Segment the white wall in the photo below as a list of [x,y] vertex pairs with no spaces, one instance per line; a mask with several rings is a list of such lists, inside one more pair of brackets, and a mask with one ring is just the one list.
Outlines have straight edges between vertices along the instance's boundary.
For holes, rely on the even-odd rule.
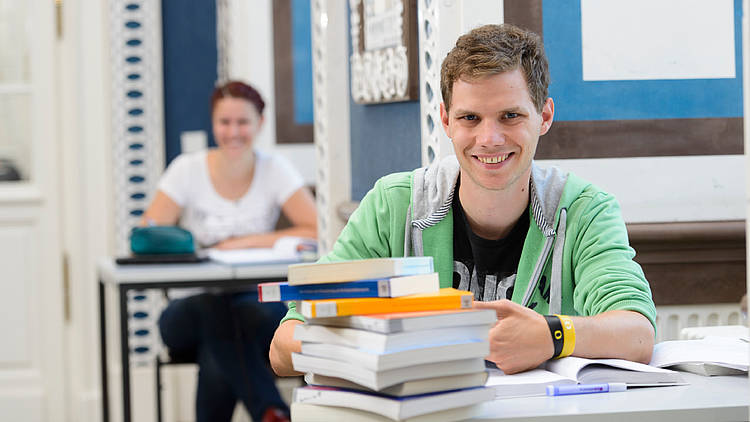
[[[745,218],[745,206],[742,199],[745,195],[745,161],[742,155],[704,156],[596,159],[540,160],[541,165],[557,165],[578,175],[616,196],[621,205],[623,216],[626,222],[671,222],[741,220]],[[545,142],[543,136],[539,142]]]
[[274,86],[273,25],[272,0],[256,0],[251,2],[243,0],[229,0],[230,77],[244,80],[256,87],[266,101],[265,126],[256,142],[261,149],[280,153],[290,160],[302,174],[308,185],[315,185],[316,159],[312,143],[302,144],[276,145],[276,129]]

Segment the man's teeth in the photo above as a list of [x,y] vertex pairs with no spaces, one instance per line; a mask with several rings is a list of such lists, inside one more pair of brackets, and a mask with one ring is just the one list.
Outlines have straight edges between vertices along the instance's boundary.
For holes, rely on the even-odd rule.
[[493,164],[505,161],[509,156],[511,154],[507,154],[503,155],[490,157],[477,157],[480,162],[487,164]]

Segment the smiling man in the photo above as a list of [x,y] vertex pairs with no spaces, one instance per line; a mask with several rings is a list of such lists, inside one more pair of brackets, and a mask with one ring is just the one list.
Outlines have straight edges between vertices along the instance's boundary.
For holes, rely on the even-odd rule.
[[[558,168],[538,168],[533,159],[540,137],[551,129],[555,103],[548,96],[549,72],[543,45],[537,35],[510,25],[485,25],[460,37],[441,65],[441,121],[444,129],[452,141],[455,154],[426,168],[382,177],[365,197],[323,262],[377,257],[433,255],[441,286],[472,291],[476,307],[496,310],[498,322],[490,332],[490,359],[508,374],[530,369],[551,358],[571,355],[601,358],[619,358],[648,363],[652,354],[656,313],[648,284],[628,242],[627,234],[616,199],[593,185]],[[300,343],[292,339],[293,328],[305,320],[292,305],[275,334],[270,353],[272,366],[279,375],[292,375],[291,352],[300,350]]]

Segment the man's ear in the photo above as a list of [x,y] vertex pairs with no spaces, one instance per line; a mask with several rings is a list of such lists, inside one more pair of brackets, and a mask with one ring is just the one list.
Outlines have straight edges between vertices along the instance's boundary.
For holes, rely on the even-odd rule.
[[540,136],[541,136],[547,133],[551,127],[553,121],[554,113],[554,103],[551,97],[548,97],[543,107],[541,115],[542,119],[540,130]]
[[442,125],[444,130],[446,134],[449,138],[452,138],[449,127],[449,115],[447,110],[446,110],[444,102],[440,102],[440,116]]

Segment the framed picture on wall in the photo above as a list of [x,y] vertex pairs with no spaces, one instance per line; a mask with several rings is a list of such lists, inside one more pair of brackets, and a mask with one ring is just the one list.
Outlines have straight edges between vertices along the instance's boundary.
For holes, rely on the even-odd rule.
[[351,73],[351,94],[355,102],[362,104],[370,104],[419,100],[419,85],[417,18],[417,0],[350,0],[350,28],[352,55],[350,59]]
[[275,87],[276,142],[280,144],[299,143],[313,143],[312,62],[310,0],[273,0],[274,69]]
[[[544,38],[551,74],[550,95],[555,101],[555,120],[551,130],[539,142],[536,159],[651,157],[701,155],[743,155],[741,28],[741,0],[718,0],[709,4],[690,3],[689,7],[679,0],[663,0],[657,5],[649,0],[636,0],[616,3],[591,0],[572,0],[553,2],[538,0],[505,0],[504,5],[505,21],[530,29]],[[709,39],[702,35],[707,32],[713,34]]]

